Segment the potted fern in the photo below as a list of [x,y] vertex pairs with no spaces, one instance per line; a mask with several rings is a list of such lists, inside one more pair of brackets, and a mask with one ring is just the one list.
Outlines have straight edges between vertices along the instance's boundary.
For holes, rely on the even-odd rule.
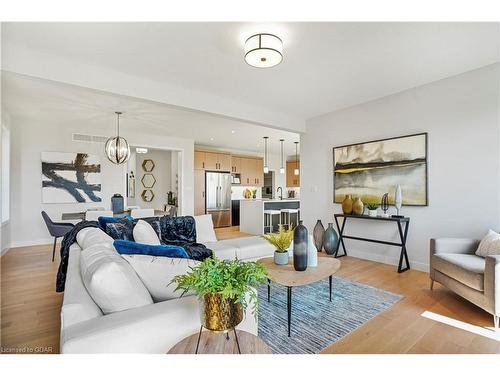
[[274,258],[275,264],[280,265],[284,265],[288,264],[289,255],[288,254],[288,249],[290,246],[293,239],[293,235],[294,231],[291,225],[288,230],[285,230],[283,225],[279,224],[279,229],[277,233],[272,233],[264,234],[263,237],[265,239],[275,247]]
[[258,300],[255,288],[267,281],[268,275],[263,265],[255,262],[242,262],[238,260],[222,260],[214,257],[208,258],[185,274],[176,276],[171,281],[177,284],[176,290],[193,291],[198,297],[200,309],[200,318],[202,326],[211,331],[226,331],[234,328],[243,320],[243,316],[247,303],[251,305],[253,315],[256,316],[258,308]]

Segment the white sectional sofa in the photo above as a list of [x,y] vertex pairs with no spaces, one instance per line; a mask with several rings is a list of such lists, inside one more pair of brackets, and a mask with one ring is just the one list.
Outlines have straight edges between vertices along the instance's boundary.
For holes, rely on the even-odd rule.
[[[198,303],[195,296],[189,296],[146,305],[105,315],[91,297],[82,279],[81,264],[82,253],[92,246],[94,252],[96,247],[115,251],[111,243],[102,240],[102,236],[89,236],[85,239],[78,239],[71,247],[63,303],[61,311],[61,331],[60,348],[62,353],[165,353],[180,340],[198,331],[200,326]],[[208,248],[212,249],[218,258],[227,259],[253,260],[264,257],[272,256],[274,248],[264,240],[258,237],[247,237],[235,239],[205,243]],[[257,335],[257,323],[248,307],[244,321],[237,328]]]

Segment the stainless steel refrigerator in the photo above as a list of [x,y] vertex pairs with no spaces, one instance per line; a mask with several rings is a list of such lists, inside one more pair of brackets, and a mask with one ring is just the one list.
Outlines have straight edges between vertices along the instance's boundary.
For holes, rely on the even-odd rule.
[[231,226],[231,177],[230,173],[210,172],[206,172],[206,212],[212,215],[214,227],[222,227]]

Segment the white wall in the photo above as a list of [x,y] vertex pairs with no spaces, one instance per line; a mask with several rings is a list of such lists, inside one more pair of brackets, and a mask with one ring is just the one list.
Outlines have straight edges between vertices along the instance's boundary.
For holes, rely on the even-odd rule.
[[[45,121],[16,117],[12,117],[11,132],[12,139],[11,178],[11,247],[50,243],[50,238],[40,214],[43,209],[55,220],[60,220],[62,213],[83,211],[92,206],[110,207],[110,198],[115,192],[125,196],[125,184],[126,166],[117,166],[108,161],[104,154],[104,144],[98,143],[72,142],[72,133],[103,135],[102,124],[96,124],[91,121],[76,121],[60,123],[55,115],[52,121]],[[49,204],[41,204],[41,168],[40,155],[41,151],[82,152],[101,155],[101,182],[103,199],[101,203]],[[145,124],[138,129],[122,128],[121,134],[133,144],[138,144],[153,148],[181,150],[182,175],[181,188],[184,192],[181,202],[181,213],[188,215],[193,214],[193,167],[194,145],[193,140],[163,136]]]
[[[428,249],[430,238],[451,236],[481,238],[489,227],[498,231],[500,222],[499,121],[499,63],[370,102],[314,118],[307,122],[307,132],[301,136],[301,215],[310,231],[318,218],[325,224],[333,221],[333,213],[341,212],[341,206],[333,203],[333,172],[332,149],[335,146],[428,131],[429,207],[403,207],[403,214],[411,217],[408,244],[408,250],[411,266],[417,269],[427,270],[429,261]],[[396,264],[399,253],[398,248],[347,240],[346,244],[349,255]],[[395,227],[387,224],[358,222],[353,220],[346,232],[356,235],[387,239],[398,239]]]
[[[167,193],[172,190],[171,185],[171,152],[162,150],[151,150],[150,148],[146,154],[136,154],[136,204],[142,208],[146,208],[163,209],[163,206],[168,202],[167,197]],[[142,191],[147,189],[142,185],[142,179],[145,173],[149,173],[153,175],[156,181],[153,187],[147,190],[152,190],[154,194],[154,199],[150,202],[146,202],[141,198]],[[155,167],[151,172],[145,172],[142,167],[142,162],[147,159],[151,159],[155,163]]]
[[[10,204],[4,200],[4,193],[3,189],[4,185],[4,181],[3,181],[5,172],[10,175],[10,168],[4,171],[3,166],[4,162],[3,155],[5,151],[3,148],[3,141],[1,141],[0,144],[0,174],[1,178],[0,183],[0,216],[4,216],[2,215],[3,210],[10,210]],[[0,217],[0,255],[2,255],[9,249],[10,245],[10,219],[4,222],[3,223]],[[3,140],[2,134],[3,134],[3,128],[7,129],[10,133],[10,117],[8,113],[2,107],[0,130],[0,140]],[[8,164],[8,158],[4,161]],[[10,184],[10,177],[8,177],[9,182]],[[9,149],[12,148],[8,144]],[[8,183],[6,187],[9,187]],[[10,194],[10,189],[8,189]]]

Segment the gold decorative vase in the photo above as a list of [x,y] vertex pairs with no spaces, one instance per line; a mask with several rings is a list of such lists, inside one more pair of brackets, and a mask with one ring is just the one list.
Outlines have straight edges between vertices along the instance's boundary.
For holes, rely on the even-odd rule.
[[352,213],[356,215],[362,215],[364,211],[364,205],[360,198],[358,196],[354,201],[352,205]]
[[353,210],[353,199],[352,201],[351,195],[346,195],[345,198],[342,203],[342,210],[344,214],[351,214]]
[[211,293],[199,298],[200,315],[201,325],[205,328],[212,331],[225,331],[230,330],[237,326],[243,319],[243,309],[241,303],[235,302],[231,300],[223,298],[220,294],[215,293]]

